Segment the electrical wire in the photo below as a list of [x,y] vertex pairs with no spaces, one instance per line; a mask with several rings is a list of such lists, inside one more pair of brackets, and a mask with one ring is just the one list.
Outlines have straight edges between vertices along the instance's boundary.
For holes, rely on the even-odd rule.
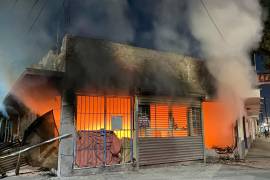
[[34,7],[37,5],[40,0],[35,0],[32,6],[31,5],[31,9],[29,11],[28,16],[30,16],[33,11]]
[[214,19],[211,15],[208,8],[207,7],[207,6],[204,1],[205,0],[200,0],[200,1],[208,16],[210,20],[215,27],[218,33],[225,42],[225,38],[222,32],[216,23]]
[[36,17],[30,27],[28,31],[29,34],[32,30],[34,26],[40,17],[47,4],[48,0],[45,0],[44,4],[43,5],[40,9]]
[[68,28],[70,24],[70,2],[69,0],[65,0],[63,1],[64,15],[64,32],[65,34],[68,33]]

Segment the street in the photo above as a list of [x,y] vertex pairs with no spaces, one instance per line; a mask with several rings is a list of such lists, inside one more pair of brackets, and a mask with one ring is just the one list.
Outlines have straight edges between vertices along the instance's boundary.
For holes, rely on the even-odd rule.
[[135,179],[146,180],[177,180],[182,179],[201,180],[199,179],[206,180],[210,179],[213,180],[231,180],[235,179],[252,180],[263,180],[270,179],[270,139],[260,138],[255,141],[252,146],[247,156],[246,162],[234,162],[212,163],[205,164],[200,162],[192,162],[182,163],[177,165],[171,166],[164,166],[141,169],[139,171],[127,172],[120,172],[108,174],[101,174],[79,177],[61,178],[50,176],[47,172],[26,173],[16,177],[13,175],[4,179],[8,180],[14,180],[21,179],[25,180],[32,179],[50,179],[54,180],[58,179],[79,180],[77,179],[85,180],[83,179],[94,180],[131,180]]
[[11,180],[58,180],[62,179],[79,180],[170,180],[189,179],[222,180],[241,179],[245,180],[270,179],[270,0],[112,0],[0,0],[0,179]]

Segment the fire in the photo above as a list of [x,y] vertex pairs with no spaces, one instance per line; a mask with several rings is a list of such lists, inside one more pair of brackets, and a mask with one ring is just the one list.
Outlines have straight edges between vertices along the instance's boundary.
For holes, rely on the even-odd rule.
[[236,122],[235,116],[228,106],[227,108],[227,106],[223,103],[219,102],[203,102],[203,107],[202,105],[203,113],[204,124],[205,140],[205,144],[207,148],[222,147],[232,147],[234,144],[234,128],[235,120]]
[[[150,103],[150,124],[149,128],[140,130],[140,137],[150,136],[157,137],[177,137],[186,136],[188,135],[187,126],[187,117],[188,109],[186,106],[174,104],[175,105],[171,105],[164,103],[163,105],[162,103],[156,104],[152,103],[151,105]],[[148,132],[146,131],[150,131],[150,135]]]
[[131,109],[131,97],[127,96],[108,97],[102,96],[77,96],[77,103],[76,124],[77,130],[102,130],[100,129],[112,130],[112,122],[113,118],[117,118],[121,119],[122,124],[121,125],[121,129],[115,129],[114,131],[118,138],[131,137],[130,131],[131,127],[131,116],[133,116]]
[[37,85],[33,85],[33,83],[26,81],[24,85],[20,85],[19,87],[12,91],[12,94],[22,102],[31,112],[36,114],[40,116],[48,112],[49,111],[53,110],[54,117],[56,125],[59,131],[60,125],[61,101],[61,96],[60,96],[58,91],[47,84],[43,84],[41,83]]

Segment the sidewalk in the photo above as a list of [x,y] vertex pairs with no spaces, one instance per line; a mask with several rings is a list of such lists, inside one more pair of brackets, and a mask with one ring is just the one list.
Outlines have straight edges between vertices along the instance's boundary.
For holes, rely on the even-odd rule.
[[248,153],[246,159],[245,163],[250,166],[257,168],[265,169],[269,169],[270,171],[270,138],[266,138],[263,137],[256,139]]
[[239,163],[231,162],[227,164],[223,163],[213,163],[205,164],[201,162],[187,162],[183,163],[173,166],[166,166],[151,168],[149,167],[141,169],[138,171],[133,171],[101,174],[78,177],[74,177],[64,178],[53,177],[48,174],[44,173],[40,174],[40,173],[35,174],[27,173],[23,174],[20,176],[11,176],[4,179],[11,180],[55,180],[63,179],[70,180],[183,180],[187,179],[194,180],[270,180],[270,139],[260,138],[255,141],[247,156],[246,161]]

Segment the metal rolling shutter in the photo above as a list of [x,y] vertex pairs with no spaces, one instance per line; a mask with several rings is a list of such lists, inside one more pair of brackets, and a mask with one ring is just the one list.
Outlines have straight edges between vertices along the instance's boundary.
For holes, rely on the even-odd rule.
[[[149,127],[139,127],[138,147],[139,163],[140,166],[147,165],[153,165],[158,164],[178,162],[192,160],[201,160],[204,156],[204,148],[201,123],[200,102],[195,100],[187,99],[182,99],[174,101],[169,101],[165,99],[159,99],[139,98],[139,106],[143,104],[145,108],[148,103],[149,105]],[[169,122],[173,120],[173,123]]]
[[150,165],[166,163],[178,162],[182,161],[195,160],[203,159],[203,149],[202,138],[200,137],[190,137],[176,138],[170,137],[172,138],[140,138],[139,143],[139,164],[142,165]]

